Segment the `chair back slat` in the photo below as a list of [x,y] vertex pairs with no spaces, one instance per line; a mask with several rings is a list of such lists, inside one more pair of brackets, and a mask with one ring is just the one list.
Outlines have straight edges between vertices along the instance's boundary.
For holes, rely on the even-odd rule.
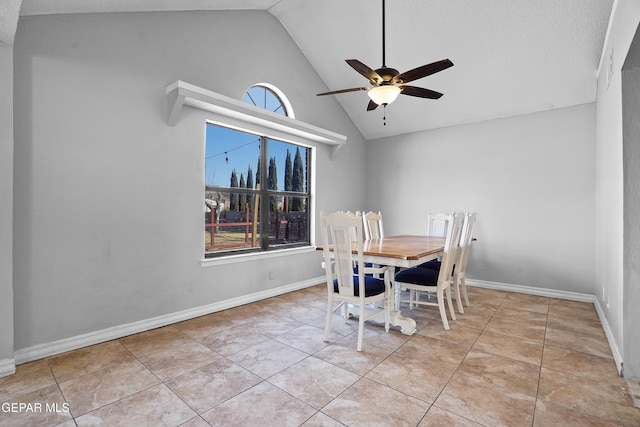
[[471,245],[473,237],[473,229],[476,221],[477,213],[473,212],[465,215],[463,226],[460,239],[459,252],[457,264],[460,274],[465,272]]
[[[337,279],[338,291],[341,295],[354,296],[354,265],[365,267],[362,256],[363,250],[363,223],[360,215],[356,215],[350,212],[339,211],[326,216],[321,213],[322,225],[323,249],[326,266],[332,264],[332,268],[325,268],[328,286],[333,287],[334,278]],[[354,258],[352,251],[355,244],[358,249],[358,255]],[[364,280],[359,280],[360,286],[364,291]],[[362,276],[363,268],[357,268]],[[332,252],[334,263],[330,262]]]
[[446,237],[447,233],[450,214],[444,213],[428,213],[428,224],[427,235],[437,237]]
[[371,211],[364,215],[363,214],[364,230],[365,240],[376,239],[384,237],[383,225],[381,212],[375,212]]
[[460,213],[456,213],[448,216],[447,221],[448,225],[443,253],[439,273],[438,281],[442,283],[451,281],[453,268],[455,261],[458,248],[460,244],[460,239],[464,215]]

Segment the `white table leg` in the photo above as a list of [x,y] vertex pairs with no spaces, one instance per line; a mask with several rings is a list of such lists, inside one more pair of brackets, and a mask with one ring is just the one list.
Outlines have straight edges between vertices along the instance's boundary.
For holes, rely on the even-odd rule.
[[407,317],[402,316],[398,310],[392,310],[391,315],[390,324],[401,327],[401,332],[406,335],[413,335],[416,331],[416,323],[414,319]]

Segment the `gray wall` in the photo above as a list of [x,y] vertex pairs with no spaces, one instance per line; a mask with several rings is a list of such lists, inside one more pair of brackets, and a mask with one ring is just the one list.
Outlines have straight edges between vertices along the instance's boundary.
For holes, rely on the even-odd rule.
[[[637,341],[637,330],[640,323],[640,311],[637,306],[637,282],[633,281],[637,277],[633,272],[633,264],[624,262],[626,257],[638,251],[637,247],[624,246],[629,224],[625,225],[625,214],[628,222],[637,203],[634,199],[638,195],[625,195],[631,188],[625,188],[625,168],[631,175],[638,162],[624,156],[626,150],[630,153],[634,151],[623,138],[623,102],[622,91],[634,88],[629,86],[623,88],[621,71],[640,22],[640,2],[632,0],[621,0],[616,3],[609,26],[609,31],[603,51],[603,59],[598,78],[596,143],[596,284],[594,291],[605,326],[609,331],[610,343],[618,362],[624,362],[626,377],[640,379],[640,347]],[[637,227],[637,217],[631,222]],[[624,206],[630,202],[631,210]]]
[[3,359],[11,365],[13,356],[13,270],[12,266],[13,254],[13,235],[12,230],[13,210],[13,70],[13,46],[0,42],[0,377],[6,369],[12,370],[11,366],[4,368]]
[[385,231],[393,234],[426,232],[426,219],[429,212],[461,210],[478,211],[478,217],[474,234],[477,239],[470,254],[468,278],[486,281],[592,294],[594,283],[594,192],[595,103],[579,106],[405,135],[399,138],[370,141],[368,153],[369,208],[383,210],[385,217]]
[[297,119],[346,135],[349,141],[331,161],[328,147],[319,143],[317,159],[317,210],[360,209],[365,205],[364,174],[365,142],[334,98],[318,99],[314,94],[327,89],[277,20],[266,12],[186,12],[40,16],[20,18],[15,41],[15,209],[18,213],[14,220],[15,346],[18,350],[208,304],[323,276],[318,252],[205,268],[199,265],[203,252],[204,128],[209,113],[186,107],[174,128],[165,123],[165,88],[178,79],[238,99],[254,83],[267,82],[278,86],[290,99]]
[[640,26],[634,36],[622,70],[623,145],[624,173],[624,241],[623,338],[624,347],[623,354],[625,377],[640,379],[640,337],[637,326],[640,322],[640,313],[638,309],[640,305],[640,150]]

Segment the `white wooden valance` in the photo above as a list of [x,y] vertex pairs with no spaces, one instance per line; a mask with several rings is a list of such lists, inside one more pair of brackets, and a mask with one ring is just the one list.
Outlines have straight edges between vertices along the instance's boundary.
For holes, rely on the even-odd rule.
[[284,134],[310,141],[331,145],[331,157],[346,143],[346,136],[305,123],[298,120],[269,111],[203,88],[178,80],[167,87],[166,91],[167,99],[167,123],[172,126],[178,122],[183,106],[187,106],[211,112],[217,115],[222,116],[234,123],[247,124],[274,131],[274,135],[267,135],[277,137]]

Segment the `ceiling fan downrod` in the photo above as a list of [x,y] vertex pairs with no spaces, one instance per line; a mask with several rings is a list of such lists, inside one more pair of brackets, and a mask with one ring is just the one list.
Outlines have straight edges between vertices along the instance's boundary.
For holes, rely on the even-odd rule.
[[382,0],[382,65],[383,63],[382,68],[386,68],[386,47],[385,36],[386,32],[385,15],[385,0]]

